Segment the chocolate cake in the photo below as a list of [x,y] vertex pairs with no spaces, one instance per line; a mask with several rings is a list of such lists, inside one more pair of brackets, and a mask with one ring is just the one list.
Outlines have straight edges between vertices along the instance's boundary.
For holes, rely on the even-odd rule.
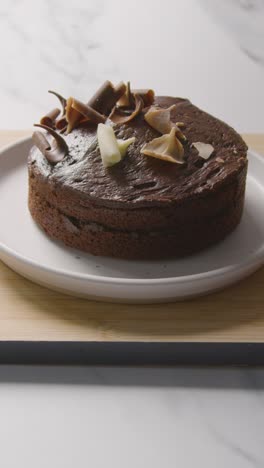
[[[58,109],[41,120],[46,125],[47,133],[35,132],[33,140],[36,144],[30,151],[28,162],[29,178],[29,207],[32,217],[48,235],[63,242],[68,246],[83,250],[96,255],[135,259],[150,259],[189,255],[219,242],[234,230],[240,221],[243,210],[247,167],[247,146],[239,135],[228,125],[196,107],[187,99],[149,95],[149,101],[144,97],[148,93],[133,92],[129,98],[133,100],[133,110],[128,102],[122,103],[125,95],[123,86],[115,100],[106,106],[101,95],[93,97],[87,105],[61,98],[63,108],[62,117],[58,117]],[[98,125],[106,125],[112,127],[117,141],[135,137],[128,146],[125,156],[110,167],[104,166],[98,136]],[[171,145],[177,142],[178,157],[163,155],[161,148],[168,136],[162,127],[159,131],[148,116],[168,109],[170,114]],[[74,119],[69,117],[69,107]]]

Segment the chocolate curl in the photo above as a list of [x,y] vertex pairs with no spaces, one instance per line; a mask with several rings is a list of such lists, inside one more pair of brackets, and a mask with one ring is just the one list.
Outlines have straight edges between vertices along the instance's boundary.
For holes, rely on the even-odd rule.
[[[67,102],[67,100],[62,96],[58,93],[52,90],[49,90],[48,92],[56,96],[59,100],[61,104],[62,110],[62,116],[58,119],[55,122],[55,126],[58,130],[62,131],[66,130],[67,126],[67,123],[65,114]],[[43,123],[44,125],[44,122],[40,122]]]
[[[68,134],[81,123],[82,120],[87,121],[87,118],[83,119],[84,115],[83,116],[83,112],[81,112],[74,107],[74,101],[76,104],[76,102],[85,107],[89,107],[79,101],[75,100],[73,97],[69,97],[67,101],[65,118],[66,122],[66,134]],[[90,108],[91,109],[90,116],[93,115],[93,120],[97,120],[99,124],[100,122],[105,122],[105,117]],[[62,126],[62,131],[64,131],[64,129],[63,125],[65,122],[63,119],[60,123],[61,128]],[[77,107],[79,107],[78,105],[77,103]]]
[[125,92],[126,88],[126,84],[125,86],[124,82],[120,82],[114,89],[115,95],[115,99],[114,106],[117,102]]
[[58,119],[55,123],[55,127],[62,132],[67,129],[67,124],[66,115],[63,115],[62,117]]
[[96,92],[88,102],[88,105],[93,108],[97,111],[101,113],[102,113],[102,109],[104,108],[104,102],[106,97],[114,93],[114,88],[112,83],[108,80],[102,84],[102,85]]
[[125,92],[118,101],[117,104],[118,107],[123,107],[130,108],[134,107],[135,103],[134,102],[134,98],[131,92],[130,82],[127,82],[126,86],[126,90]]
[[153,90],[151,89],[134,89],[131,91],[130,83],[129,81],[126,85],[126,91],[124,94],[117,103],[118,106],[121,107],[131,108],[134,107],[134,96],[135,94],[139,95],[142,99],[144,103],[144,107],[148,107],[154,102],[155,94]]
[[66,113],[65,112],[67,101],[65,98],[58,93],[52,90],[49,90],[48,92],[56,96],[59,100],[61,104],[62,108],[62,114]]
[[74,109],[72,105],[74,100],[73,97],[69,97],[71,98],[68,98],[66,108],[66,115],[67,125],[66,134],[69,134],[79,123],[82,117],[82,114],[76,110]]
[[56,119],[60,113],[60,110],[57,108],[55,108],[49,112],[44,116],[40,119],[40,123],[49,127],[52,128],[54,127],[54,123]]
[[73,109],[77,111],[88,120],[96,124],[101,123],[105,123],[106,119],[106,117],[99,113],[91,107],[75,99],[73,99],[72,104]]
[[132,90],[133,95],[134,94],[137,94],[142,98],[144,103],[144,107],[147,107],[153,104],[155,96],[154,90],[150,89],[134,89],[136,90]]
[[116,103],[125,92],[126,88],[125,84],[122,82],[115,87],[113,85],[110,81],[106,80],[103,84],[89,101],[87,105],[91,107],[101,114],[108,115],[112,110]]
[[46,150],[50,150],[50,144],[48,140],[46,138],[43,133],[39,131],[35,131],[32,136],[32,139],[35,145],[36,145],[43,155],[45,155]]
[[124,124],[129,122],[132,120],[140,113],[144,106],[144,104],[143,99],[138,95],[136,93],[134,97],[135,101],[135,109],[130,111],[126,110],[122,110],[122,109],[116,106],[113,110],[109,117],[114,123],[119,124]]
[[61,161],[64,157],[69,151],[68,146],[66,142],[63,137],[56,132],[56,131],[45,125],[39,124],[34,124],[34,126],[39,127],[44,129],[51,134],[55,141],[51,145],[42,133],[37,131],[33,133],[33,140],[36,145],[51,164],[55,164]]
[[[85,110],[90,115],[89,120],[93,115],[93,120],[96,119],[98,123],[102,123],[106,120],[103,115],[107,115],[111,112],[113,108],[116,103],[125,92],[125,85],[123,82],[119,83],[115,88],[110,81],[106,81],[93,97],[88,103]],[[66,109],[66,113],[67,127],[66,134],[70,133],[80,122],[85,114],[76,109],[76,101],[78,106],[78,101],[71,97],[67,100]],[[75,108],[74,105],[74,100],[75,102]],[[84,107],[81,108],[84,110]],[[93,114],[93,110],[95,111]],[[88,119],[86,115],[85,116]]]

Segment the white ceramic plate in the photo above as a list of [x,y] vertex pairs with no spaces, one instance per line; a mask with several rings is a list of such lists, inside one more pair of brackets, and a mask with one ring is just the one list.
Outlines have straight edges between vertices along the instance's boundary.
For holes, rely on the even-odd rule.
[[264,263],[264,158],[250,151],[245,210],[241,224],[227,239],[216,246],[186,259],[163,261],[126,261],[94,256],[64,247],[61,243],[50,240],[37,226],[32,220],[27,208],[27,174],[26,159],[31,144],[30,139],[25,139],[0,151],[0,258],[11,268],[27,278],[44,286],[70,294],[106,301],[107,300],[127,302],[162,302],[185,298],[208,293],[231,284],[250,274]]

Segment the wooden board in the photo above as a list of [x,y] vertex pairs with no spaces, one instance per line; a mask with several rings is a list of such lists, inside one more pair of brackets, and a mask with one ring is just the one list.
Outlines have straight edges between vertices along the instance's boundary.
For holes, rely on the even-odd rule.
[[[130,305],[96,302],[73,298],[38,286],[18,275],[0,262],[0,360],[7,362],[31,361],[55,362],[122,362],[145,363],[166,362],[233,363],[264,362],[264,267],[244,281],[223,291],[193,300],[160,305]],[[0,146],[10,143],[28,134],[26,131],[0,131]],[[245,135],[246,140],[251,147],[264,154],[264,135]]]

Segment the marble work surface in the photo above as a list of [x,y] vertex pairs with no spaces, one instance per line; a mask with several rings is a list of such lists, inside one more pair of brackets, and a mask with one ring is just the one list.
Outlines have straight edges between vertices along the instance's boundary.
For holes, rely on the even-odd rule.
[[[0,366],[0,435],[1,439],[0,466],[4,468],[42,468],[105,467],[124,468],[208,468],[259,468],[264,466],[263,432],[264,422],[264,369],[219,369],[77,368]],[[158,93],[191,97],[192,101],[228,122],[242,132],[263,132],[264,68],[240,51],[239,44],[215,22],[197,0],[79,0],[71,2],[63,0],[9,0],[0,4],[1,73],[0,78],[0,129],[27,128],[54,104],[54,98],[46,93],[49,88],[85,99],[107,78],[116,81],[129,79],[138,87],[152,86]],[[248,14],[252,13],[253,0],[241,0],[241,8],[249,5]]]
[[221,468],[225,467],[240,468],[264,467],[263,432],[264,408],[264,371],[255,369],[197,369],[173,368],[161,369],[114,368],[10,367],[0,367],[0,409],[1,413],[0,434],[1,440],[0,465],[6,468],[26,467],[31,468],[71,468],[75,467],[154,468],[166,467],[203,468]]
[[263,26],[264,16],[264,0],[221,0],[221,3],[217,0],[199,0],[203,2],[209,12],[211,12],[216,21],[223,25],[226,31],[233,36],[240,46],[243,51],[254,61],[263,66],[264,64],[264,49],[263,45],[264,41],[264,30]]
[[[159,94],[177,95],[191,98],[193,102],[225,120],[242,132],[263,132],[262,112],[264,101],[263,81],[264,67],[249,59],[236,42],[208,13],[201,0],[132,0],[76,0],[72,2],[63,0],[9,0],[0,4],[0,30],[1,50],[0,98],[1,102],[0,129],[29,128],[41,115],[54,106],[54,98],[46,93],[49,88],[54,89],[67,96],[72,95],[86,100],[107,77],[115,82],[130,79],[136,87],[152,86]],[[256,0],[242,0],[237,7],[244,10],[243,37],[248,37],[244,33],[247,28],[244,18],[247,14],[252,19],[261,17],[259,12],[254,17]],[[212,6],[218,3],[218,13],[223,3],[223,14],[227,15],[229,2],[223,2],[206,2]],[[263,37],[259,35],[255,39],[262,50]]]

